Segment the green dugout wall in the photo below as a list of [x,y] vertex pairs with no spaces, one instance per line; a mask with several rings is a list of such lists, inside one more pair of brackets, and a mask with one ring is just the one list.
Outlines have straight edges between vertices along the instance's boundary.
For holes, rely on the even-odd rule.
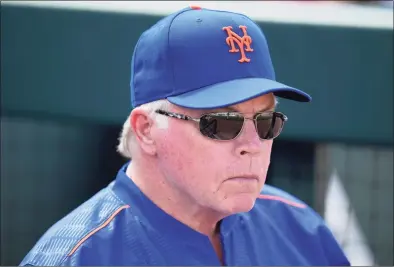
[[[71,117],[78,119],[107,124],[121,124],[129,110],[129,72],[130,60],[135,43],[142,31],[157,21],[160,17],[156,16],[50,9],[27,7],[16,7],[3,5],[1,17],[2,105],[3,114],[8,115],[20,114]],[[303,89],[314,97],[313,103],[305,105],[282,100],[281,109],[291,117],[283,137],[319,141],[346,140],[389,144],[393,143],[393,49],[392,30],[343,28],[284,24],[261,23],[261,27],[265,30],[270,46],[278,80]]]

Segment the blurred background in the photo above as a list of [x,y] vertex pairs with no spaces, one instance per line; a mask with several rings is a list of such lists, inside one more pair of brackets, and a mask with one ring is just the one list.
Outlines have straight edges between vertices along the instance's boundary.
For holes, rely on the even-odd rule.
[[326,1],[182,2],[102,2],[1,1],[1,265],[17,265],[45,231],[54,223],[113,180],[118,170],[125,161],[116,151],[117,140],[123,123],[131,109],[129,87],[131,57],[137,40],[141,33],[165,15],[192,4],[242,12],[256,20],[265,32],[269,43],[278,80],[304,90],[313,96],[313,103],[303,104],[280,100],[279,109],[290,117],[282,135],[274,144],[268,183],[288,191],[314,207],[325,219],[348,256],[353,265],[393,265],[393,1]]

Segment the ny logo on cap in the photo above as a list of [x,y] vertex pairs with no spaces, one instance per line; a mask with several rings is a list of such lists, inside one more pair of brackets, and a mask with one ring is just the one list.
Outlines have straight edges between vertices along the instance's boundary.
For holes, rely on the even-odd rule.
[[[241,56],[241,57],[238,61],[241,63],[246,62],[250,62],[250,59],[246,57],[245,52],[245,51],[250,52],[254,51],[253,50],[250,46],[252,42],[252,38],[248,35],[246,29],[248,28],[245,26],[239,26],[239,28],[243,30],[243,35],[242,37],[233,31],[231,26],[221,28],[226,32],[228,36],[226,40],[227,45],[229,45],[231,49],[228,51],[232,53],[240,52]],[[237,46],[239,48],[236,48],[236,44]]]

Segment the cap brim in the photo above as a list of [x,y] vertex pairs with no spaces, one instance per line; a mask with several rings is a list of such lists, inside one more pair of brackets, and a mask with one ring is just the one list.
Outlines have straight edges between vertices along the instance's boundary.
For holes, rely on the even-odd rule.
[[309,102],[313,99],[308,94],[302,91],[272,80],[261,78],[245,78],[236,80],[228,81],[197,89],[180,95],[168,97],[167,99],[172,103],[184,107],[194,109],[208,109],[219,108],[234,105],[268,93],[272,93],[279,97],[301,102]]

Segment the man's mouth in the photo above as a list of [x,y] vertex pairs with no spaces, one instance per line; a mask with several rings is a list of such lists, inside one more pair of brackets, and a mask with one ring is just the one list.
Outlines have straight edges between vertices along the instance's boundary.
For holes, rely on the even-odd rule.
[[236,175],[238,176],[231,177],[226,180],[241,181],[247,182],[250,181],[258,181],[259,179],[260,178],[256,175]]

